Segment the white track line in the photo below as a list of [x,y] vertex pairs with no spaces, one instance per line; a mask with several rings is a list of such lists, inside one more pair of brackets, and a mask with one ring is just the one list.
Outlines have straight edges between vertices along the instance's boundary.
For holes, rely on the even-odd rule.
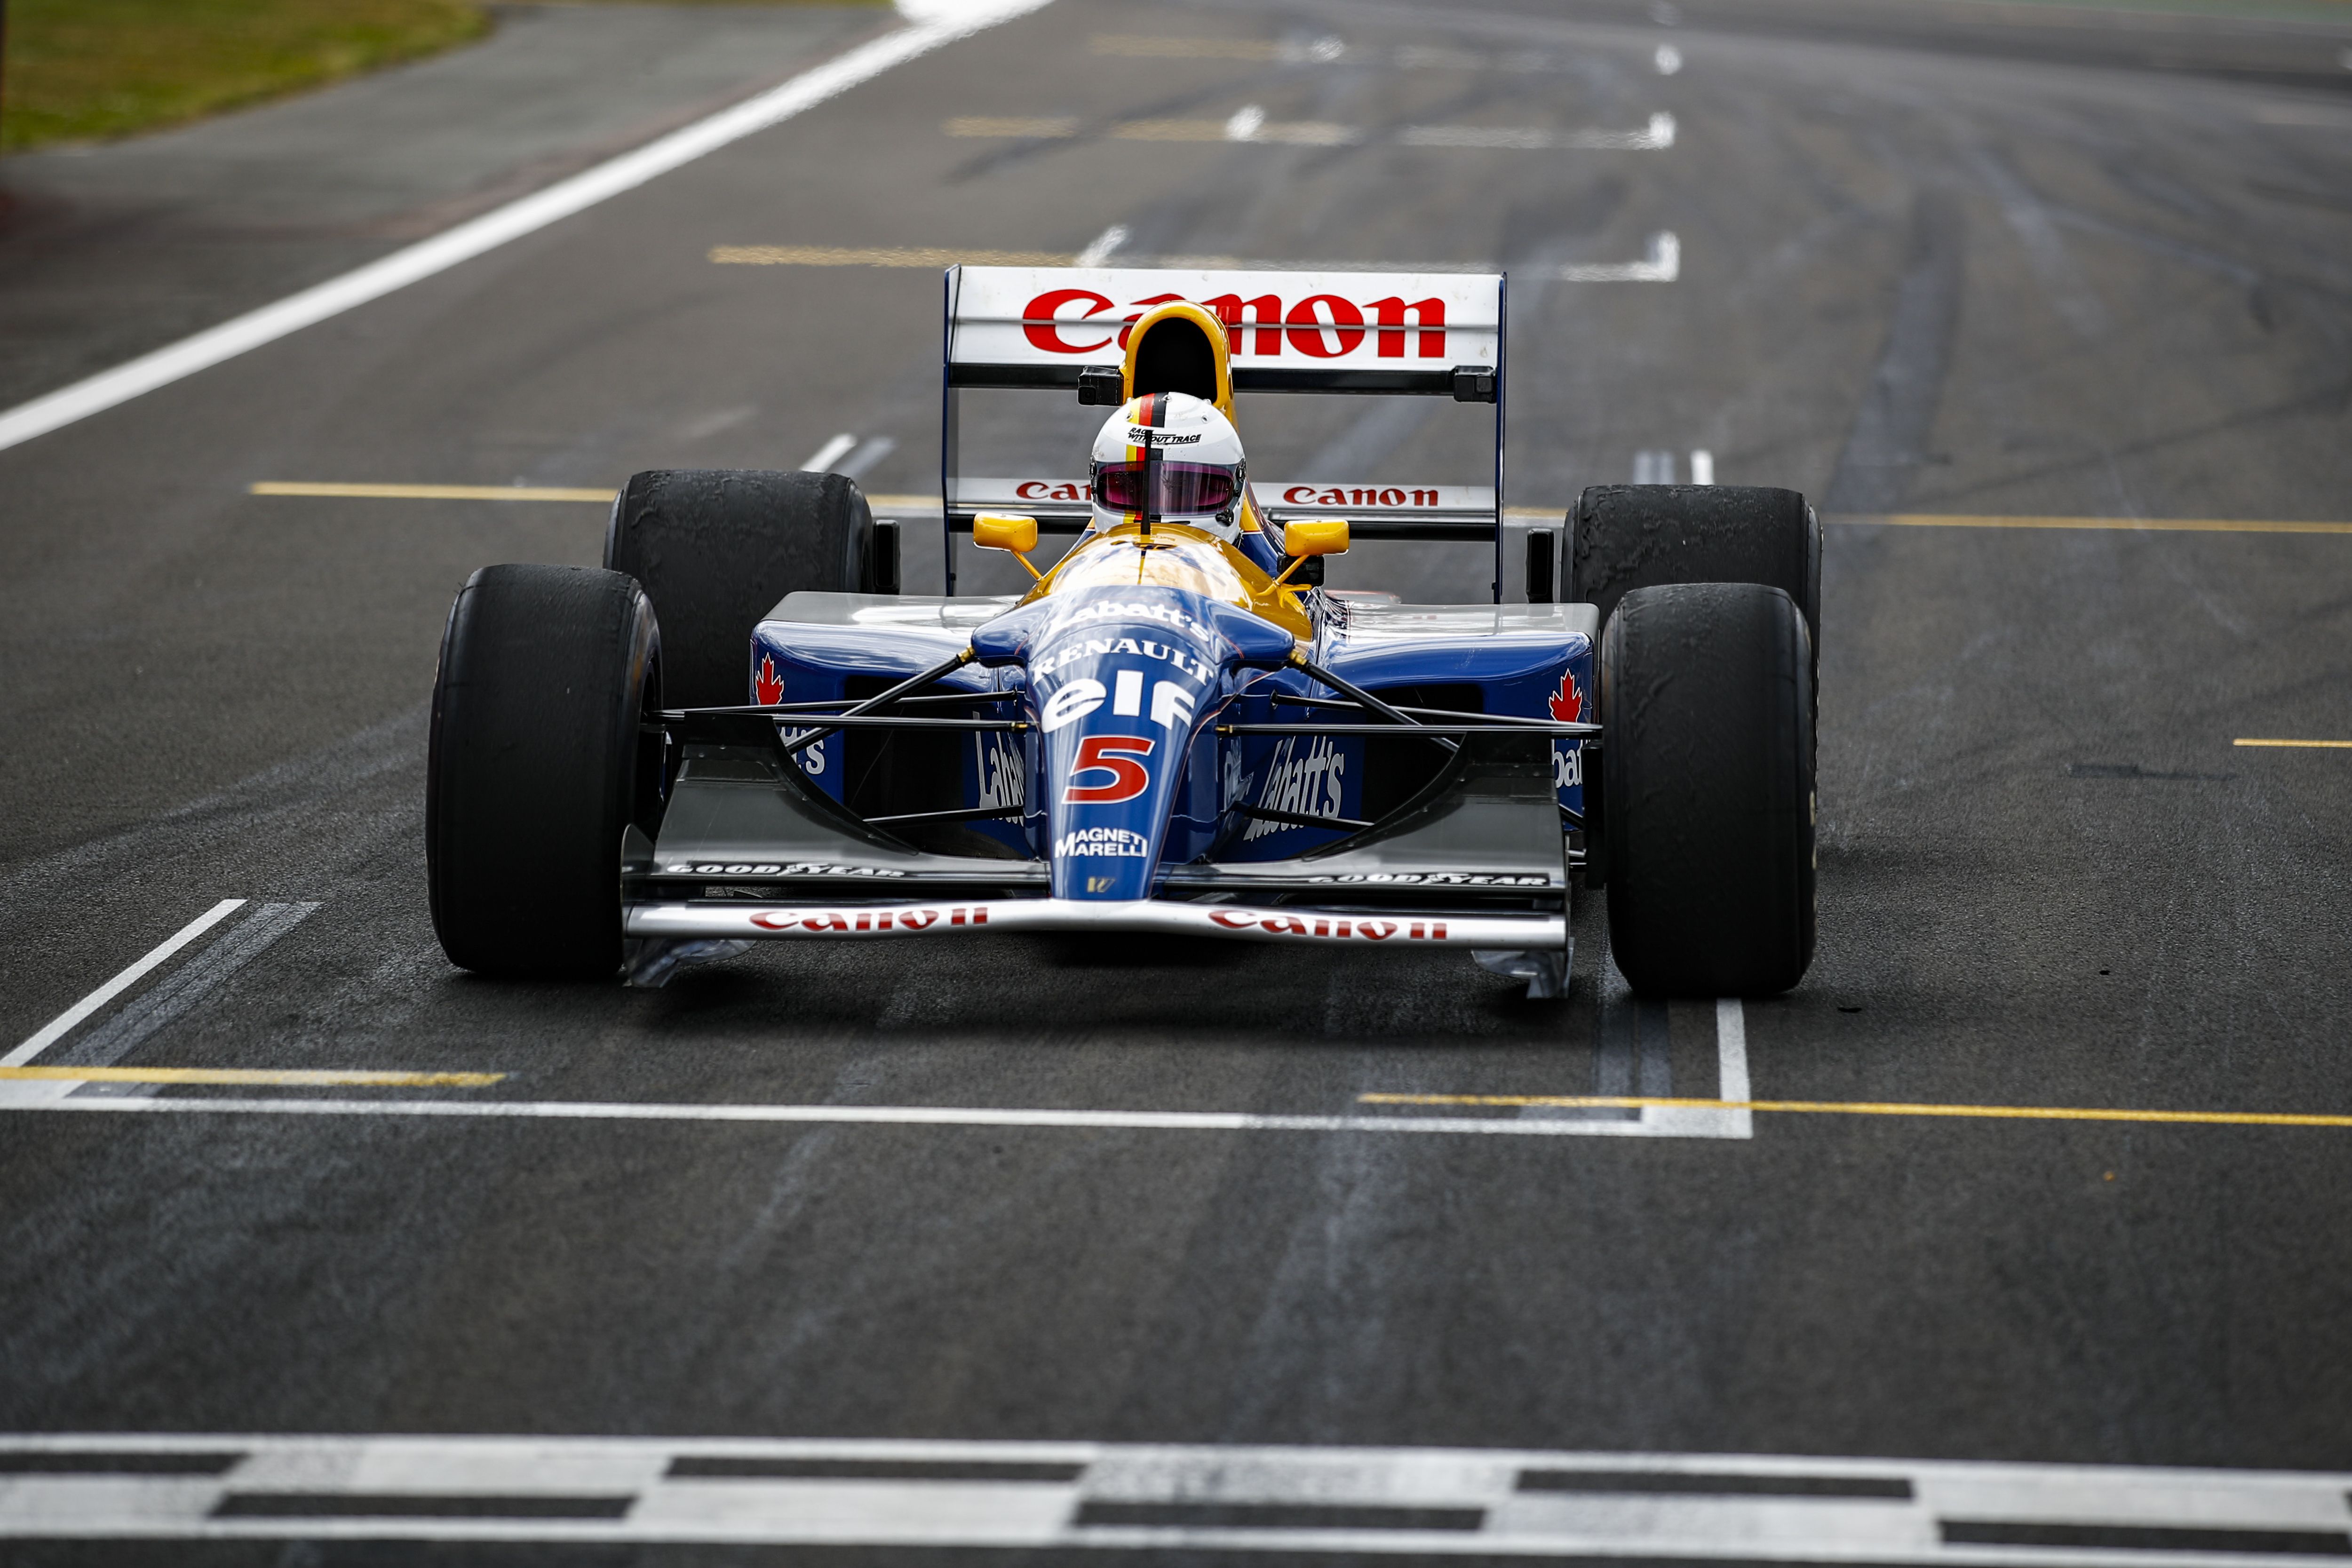
[[[1743,1003],[1737,997],[1719,998],[1717,1005],[1717,1026],[1718,1040],[1718,1077],[1717,1098],[1728,1101],[1746,1101],[1751,1098],[1745,1033]],[[1743,1139],[1753,1138],[1753,1111],[1743,1109],[1714,1113],[1726,1119],[1726,1131],[1719,1135]]]
[[1343,1116],[1133,1110],[821,1104],[738,1104],[677,1102],[212,1098],[62,1099],[38,1100],[0,1093],[0,1110],[436,1118],[494,1120],[885,1125],[1200,1131],[1440,1133],[1518,1136],[1746,1137],[1728,1130],[1734,1118],[1745,1124],[1750,1113],[1702,1108],[1649,1108],[1643,1121],[1598,1122],[1399,1114]]
[[849,433],[839,433],[825,442],[800,466],[800,471],[824,472],[856,445],[856,436]]
[[[886,1105],[266,1098],[66,1098],[70,1085],[46,1083],[0,1086],[0,1110],[49,1110],[180,1114],[235,1114],[619,1121],[1013,1128],[1230,1132],[1368,1132],[1546,1137],[1578,1136],[1751,1140],[1754,1118],[1748,1110],[1671,1106],[1644,1106],[1636,1119],[1610,1121],[1511,1116],[1341,1115]],[[1749,1096],[1742,1004],[1733,997],[1717,1004],[1718,1099],[1745,1100]]]
[[1129,228],[1124,225],[1111,224],[1076,258],[1075,266],[1083,268],[1102,268],[1130,237]]
[[245,903],[244,899],[225,899],[79,1001],[0,1058],[0,1067],[25,1066],[121,993]]
[[755,132],[768,129],[913,58],[1046,5],[1051,0],[976,0],[959,6],[925,6],[930,19],[866,43],[790,80],[637,149],[381,259],[87,379],[0,413],[0,449],[5,449],[179,380],[425,279],[609,199]]

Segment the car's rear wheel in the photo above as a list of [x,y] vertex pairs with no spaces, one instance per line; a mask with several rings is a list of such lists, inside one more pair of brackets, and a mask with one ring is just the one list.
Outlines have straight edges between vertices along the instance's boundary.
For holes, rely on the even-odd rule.
[[1635,588],[1622,596],[1602,632],[1598,680],[1607,725],[1601,768],[1606,819],[1610,940],[1613,959],[1634,990],[1646,995],[1769,995],[1794,986],[1811,963],[1815,928],[1813,713],[1810,689],[1811,640],[1799,607],[1780,588],[1748,584],[1692,584]]
[[1588,487],[1580,495],[1571,521],[1571,598],[1598,606],[1604,626],[1624,595],[1637,588],[1685,583],[1752,583],[1780,588],[1795,602],[1818,648],[1822,529],[1812,510],[1799,492],[1765,487],[1629,485]]
[[446,629],[433,700],[426,802],[427,868],[433,921],[446,954],[460,967],[502,977],[585,978],[612,974],[622,959],[621,867],[624,837],[643,790],[641,721],[661,705],[661,641],[652,606],[635,581],[612,571],[551,565],[498,565],[478,570],[457,596]]
[[796,591],[884,592],[897,589],[895,530],[878,542],[868,505],[854,480],[831,473],[744,470],[652,470],[634,475],[616,499],[608,530],[604,565],[636,578],[651,600],[664,633],[666,701],[677,708],[741,705],[751,701],[749,650],[751,629],[786,594]]

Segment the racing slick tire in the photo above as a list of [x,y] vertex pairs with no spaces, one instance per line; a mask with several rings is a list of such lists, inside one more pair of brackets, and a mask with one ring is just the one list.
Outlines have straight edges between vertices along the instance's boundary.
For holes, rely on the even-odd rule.
[[1690,584],[1636,588],[1622,596],[1602,632],[1598,677],[1608,727],[1601,763],[1607,809],[1609,933],[1612,957],[1638,994],[1718,996],[1774,994],[1795,985],[1811,963],[1815,930],[1813,708],[1809,697],[1810,636],[1796,603],[1779,587],[1745,584]]
[[433,922],[445,952],[456,965],[488,975],[532,978],[591,978],[613,974],[622,959],[621,869],[624,841],[642,785],[641,722],[661,706],[661,639],[651,604],[638,584],[618,573],[583,567],[513,563],[478,570],[457,596],[445,631],[432,706],[426,804],[428,882]]
[[1754,583],[1781,589],[1797,604],[1815,647],[1817,668],[1822,532],[1817,516],[1799,492],[1766,487],[1615,485],[1589,487],[1581,492],[1571,520],[1571,598],[1596,605],[1604,626],[1624,595],[1637,588],[1683,583]]
[[896,582],[896,563],[878,561],[871,510],[854,479],[834,473],[747,470],[650,470],[633,476],[615,499],[608,527],[604,565],[635,578],[649,596],[663,630],[665,700],[677,708],[746,705],[751,700],[748,651],[753,626],[791,591],[877,592]]

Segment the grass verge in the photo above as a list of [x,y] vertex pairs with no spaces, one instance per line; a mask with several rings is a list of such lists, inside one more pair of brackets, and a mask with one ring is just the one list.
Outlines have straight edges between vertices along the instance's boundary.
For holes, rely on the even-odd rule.
[[0,87],[0,151],[16,151],[58,142],[110,139],[165,126],[434,52],[478,36],[488,27],[488,16],[474,0],[5,0],[5,69]]

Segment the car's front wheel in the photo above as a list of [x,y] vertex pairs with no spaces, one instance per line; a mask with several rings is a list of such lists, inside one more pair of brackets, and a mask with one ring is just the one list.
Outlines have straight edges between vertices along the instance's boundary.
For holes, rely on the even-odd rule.
[[660,638],[651,603],[631,577],[594,568],[510,563],[478,570],[457,597],[445,633],[433,700],[426,805],[428,883],[434,925],[446,956],[462,968],[504,977],[580,978],[612,975],[622,959],[621,878],[623,839],[644,791],[644,722],[660,709]]
[[1610,942],[1615,963],[1637,994],[1722,996],[1777,994],[1796,984],[1810,963],[1815,935],[1814,787],[1811,638],[1799,606],[1779,587],[1713,582],[1637,588],[1622,595],[1602,633],[1598,668],[1606,728],[1602,753]]

